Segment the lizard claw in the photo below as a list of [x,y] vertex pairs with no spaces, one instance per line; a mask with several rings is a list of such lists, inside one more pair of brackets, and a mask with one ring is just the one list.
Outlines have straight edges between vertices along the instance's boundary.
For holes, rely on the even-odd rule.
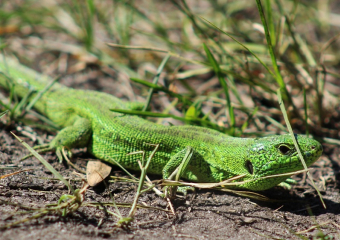
[[[43,145],[39,145],[32,148],[37,151],[39,153],[43,153],[53,151],[53,148],[50,147],[49,144],[41,144]],[[28,158],[33,156],[33,153],[32,155],[31,153],[26,155],[20,159],[20,162],[25,160],[28,159]]]
[[62,147],[57,147],[56,150],[56,154],[58,158],[60,163],[62,163],[64,159],[65,160],[68,162],[70,162],[69,158],[72,158],[72,153],[70,149],[68,147],[64,146]]

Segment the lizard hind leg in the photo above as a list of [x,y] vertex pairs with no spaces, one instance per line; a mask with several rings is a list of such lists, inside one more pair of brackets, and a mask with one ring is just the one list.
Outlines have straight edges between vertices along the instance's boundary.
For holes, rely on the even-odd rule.
[[[175,154],[164,167],[162,172],[163,174],[163,178],[166,179],[175,179],[177,182],[182,176],[187,177],[187,167],[192,159],[193,153],[194,155],[194,149],[189,146]],[[180,192],[186,195],[188,190],[193,191],[194,191],[194,188],[189,186],[181,186],[176,189],[177,192]],[[171,192],[170,195],[172,195]]]
[[55,151],[61,163],[63,159],[63,152],[66,147],[68,154],[72,153],[69,150],[76,148],[87,147],[92,134],[92,128],[91,123],[88,119],[77,117],[73,123],[73,124],[62,129],[51,142],[48,148]]

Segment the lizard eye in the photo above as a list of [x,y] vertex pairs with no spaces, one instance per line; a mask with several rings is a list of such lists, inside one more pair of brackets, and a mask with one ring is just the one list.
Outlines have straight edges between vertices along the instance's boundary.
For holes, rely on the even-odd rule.
[[251,162],[250,161],[246,161],[245,164],[246,169],[247,169],[250,174],[253,174],[253,166]]
[[278,148],[281,153],[281,154],[285,155],[289,153],[290,149],[288,146],[284,145],[280,145],[279,148]]

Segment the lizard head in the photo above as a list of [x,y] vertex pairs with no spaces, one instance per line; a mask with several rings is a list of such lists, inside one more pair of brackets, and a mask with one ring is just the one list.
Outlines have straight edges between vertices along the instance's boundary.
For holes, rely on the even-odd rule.
[[[280,135],[255,139],[252,145],[248,148],[247,159],[244,164],[245,169],[248,171],[247,176],[241,180],[250,180],[254,179],[254,181],[248,182],[241,186],[243,188],[259,191],[268,189],[275,186],[290,177],[288,176],[283,176],[279,177],[262,179],[258,180],[258,178],[272,175],[288,173],[304,169],[293,141],[291,135],[288,134],[284,135]],[[295,135],[297,141],[307,166],[309,166],[315,162],[319,158],[322,153],[322,145],[317,141],[301,135]]]

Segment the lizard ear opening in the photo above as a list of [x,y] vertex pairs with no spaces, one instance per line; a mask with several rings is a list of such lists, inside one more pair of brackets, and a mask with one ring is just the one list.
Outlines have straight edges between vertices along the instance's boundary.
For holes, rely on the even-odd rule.
[[245,166],[249,173],[252,174],[253,174],[253,165],[252,164],[249,160],[245,162]]

